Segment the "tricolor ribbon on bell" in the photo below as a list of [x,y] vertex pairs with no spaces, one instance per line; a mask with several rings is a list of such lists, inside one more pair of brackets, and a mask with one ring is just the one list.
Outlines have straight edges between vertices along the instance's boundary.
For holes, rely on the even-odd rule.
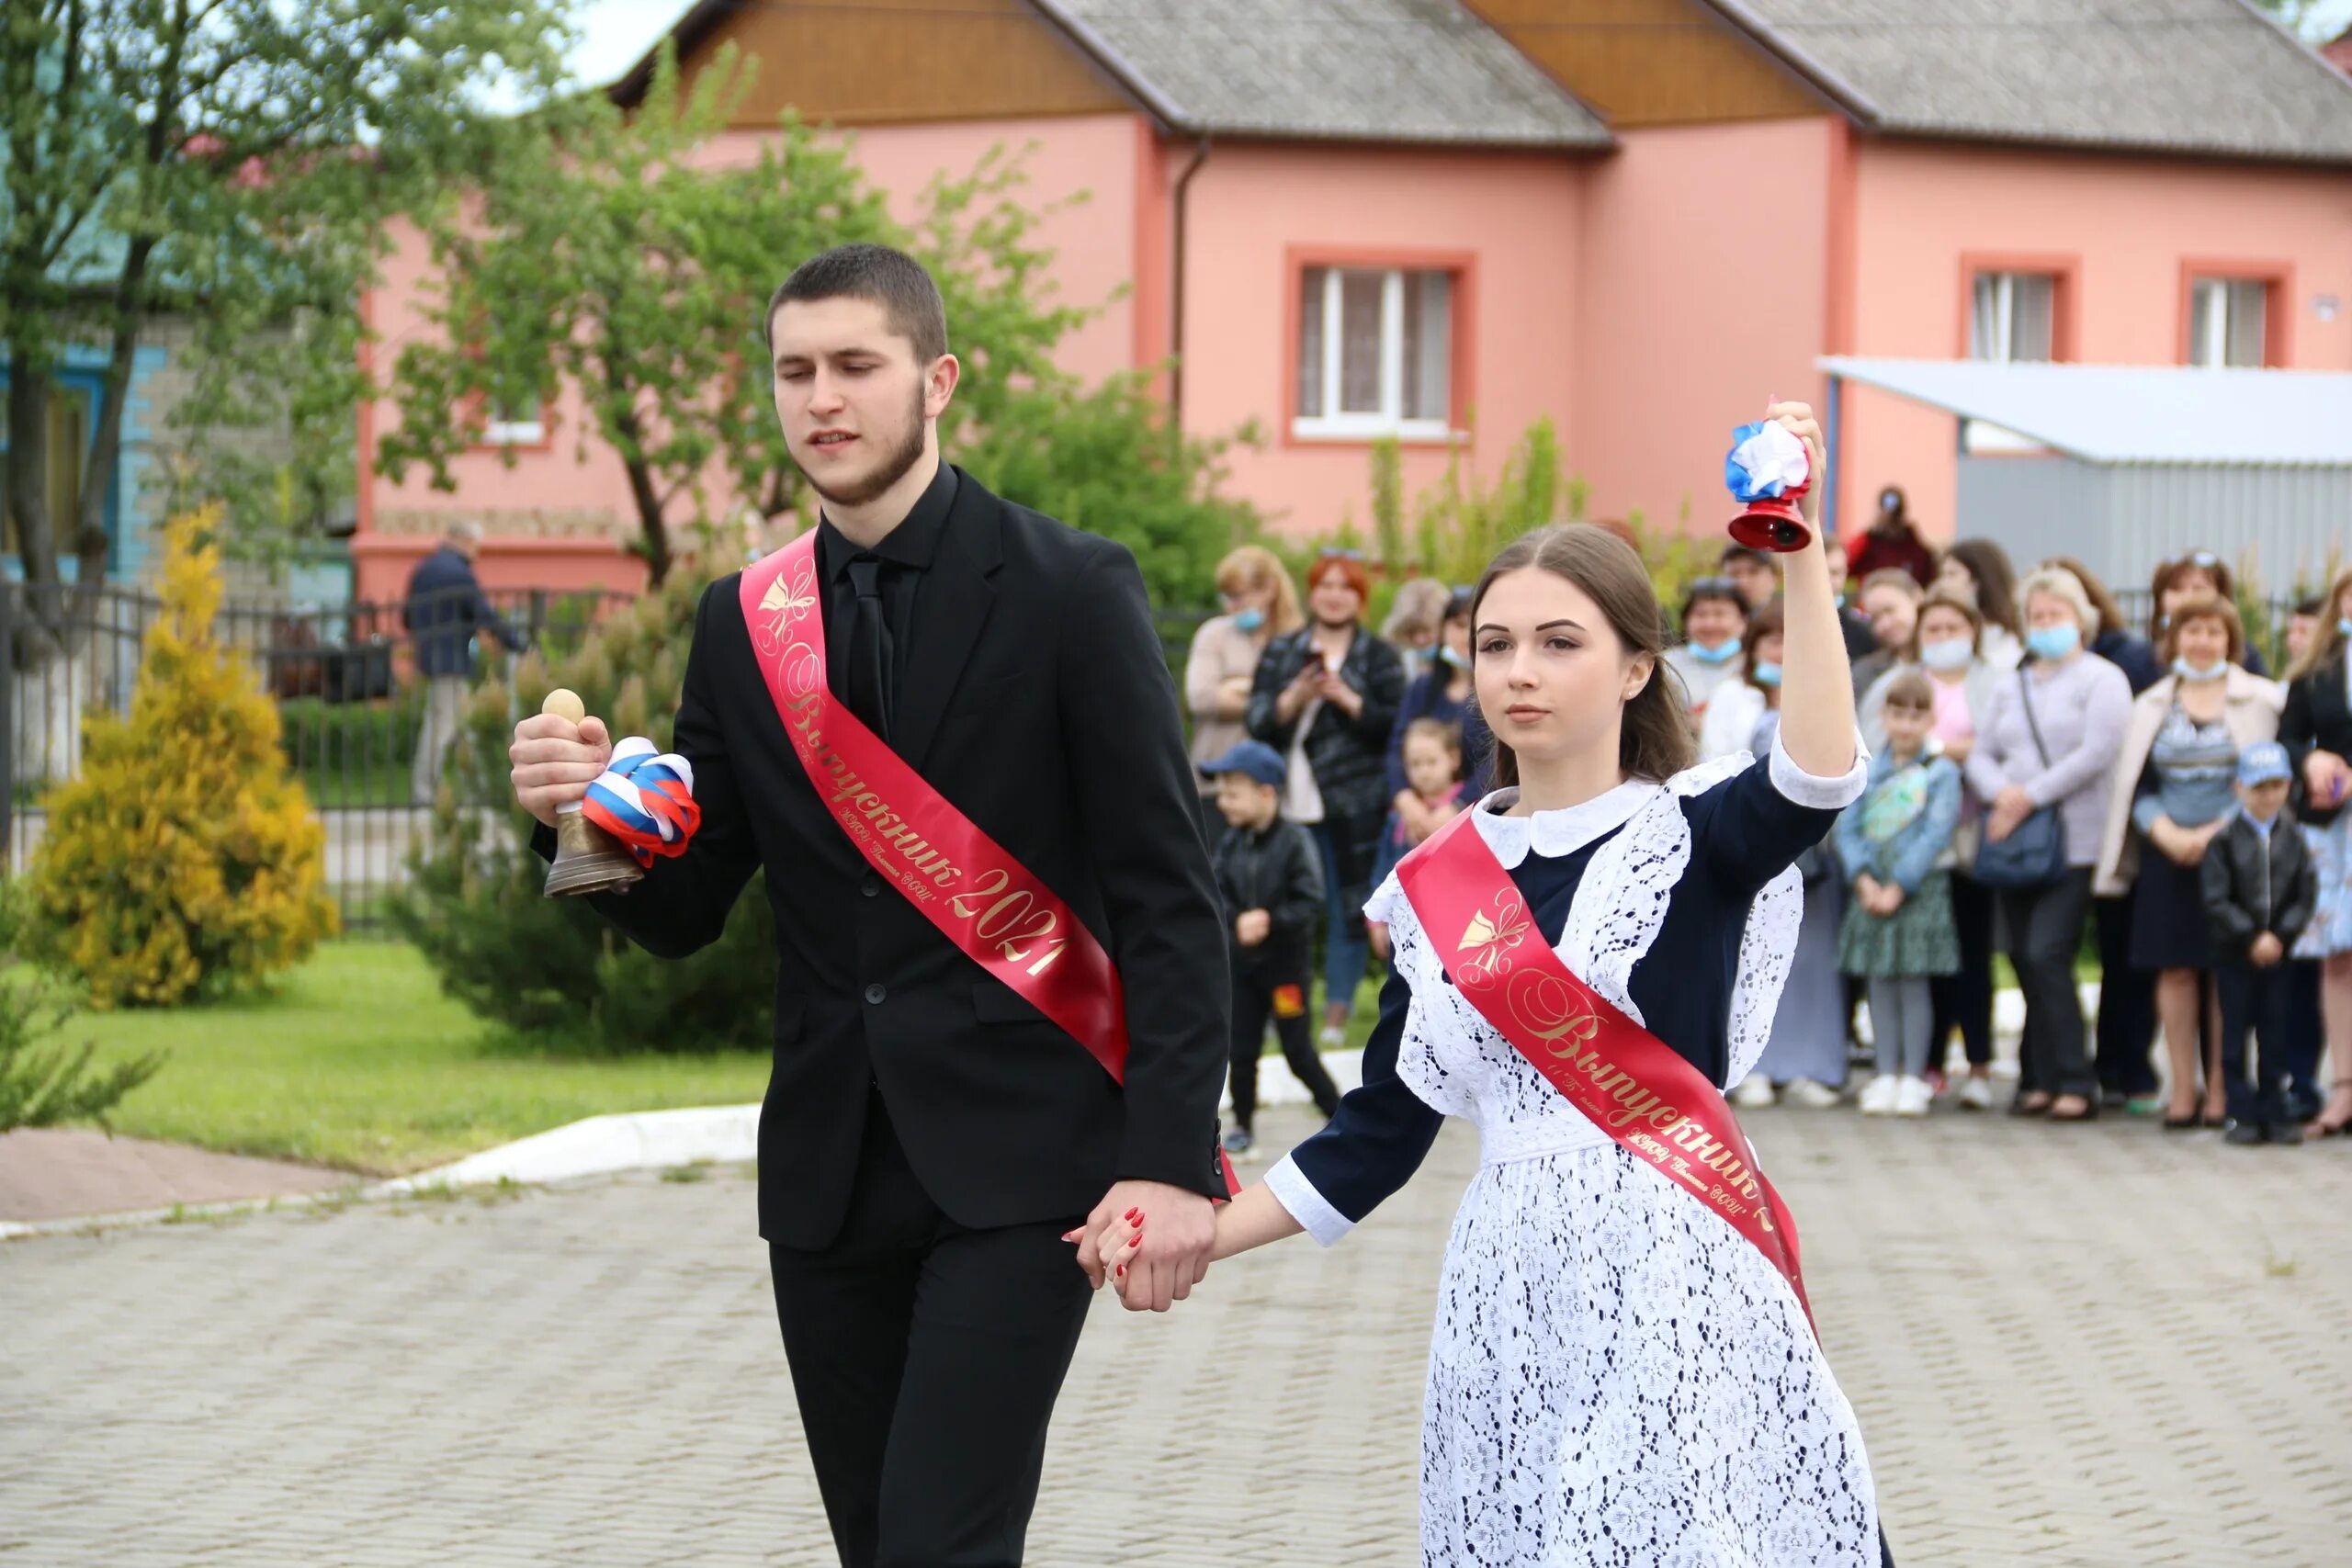
[[692,766],[682,755],[660,752],[643,737],[628,737],[617,742],[603,773],[590,784],[581,812],[627,850],[642,865],[650,867],[656,857],[682,855],[699,824],[700,809],[694,798]]
[[1732,536],[1743,546],[1782,553],[1802,549],[1812,537],[1799,505],[1813,479],[1808,451],[1804,442],[1781,423],[1769,421],[1739,425],[1733,434],[1733,444],[1725,461],[1725,485],[1743,509],[1728,525]]

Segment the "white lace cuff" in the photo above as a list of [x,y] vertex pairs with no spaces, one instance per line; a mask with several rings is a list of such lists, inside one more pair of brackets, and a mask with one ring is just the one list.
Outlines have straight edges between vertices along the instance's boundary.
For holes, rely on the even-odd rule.
[[1355,1224],[1332,1206],[1313,1185],[1291,1156],[1287,1156],[1268,1170],[1263,1179],[1267,1189],[1321,1247],[1331,1247],[1351,1230]]
[[1770,781],[1778,793],[1796,805],[1815,809],[1841,809],[1860,798],[1867,787],[1870,752],[1858,729],[1856,733],[1856,756],[1850,768],[1842,775],[1828,778],[1817,777],[1803,771],[1787,753],[1779,736],[1774,739],[1768,762]]

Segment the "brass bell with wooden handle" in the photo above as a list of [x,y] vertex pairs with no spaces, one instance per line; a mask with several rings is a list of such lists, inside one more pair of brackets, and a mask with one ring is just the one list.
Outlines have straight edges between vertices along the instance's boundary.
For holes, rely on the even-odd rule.
[[[573,801],[558,807],[557,854],[548,872],[544,891],[547,897],[578,897],[626,887],[643,877],[643,868],[619,843],[583,815],[581,802]],[[550,692],[542,703],[541,713],[562,716],[577,726],[585,716],[582,700],[571,691],[560,688]]]

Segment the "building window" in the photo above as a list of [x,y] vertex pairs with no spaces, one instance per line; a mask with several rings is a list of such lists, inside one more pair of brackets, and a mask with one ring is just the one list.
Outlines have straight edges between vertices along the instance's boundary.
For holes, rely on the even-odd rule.
[[537,402],[514,403],[500,401],[491,404],[491,415],[484,425],[480,443],[486,446],[536,446],[546,440],[543,411]]
[[1451,270],[1308,265],[1300,272],[1298,352],[1294,434],[1303,437],[1362,438],[1392,434],[1408,438],[1444,439],[1452,434],[1456,280]]
[[[95,433],[93,393],[88,388],[52,383],[47,401],[45,436],[45,499],[55,558],[67,561],[77,554],[74,542],[83,499],[83,482]],[[11,563],[21,560],[23,551],[17,518],[11,512],[0,517],[0,547]]]
[[2054,359],[2055,322],[2058,279],[2051,274],[2021,272],[1977,272],[1973,279],[1969,351],[1972,359],[2010,362],[2046,362]]
[[2266,365],[2266,331],[2270,283],[2263,279],[2198,277],[2191,282],[2188,363],[2196,367],[2256,368]]

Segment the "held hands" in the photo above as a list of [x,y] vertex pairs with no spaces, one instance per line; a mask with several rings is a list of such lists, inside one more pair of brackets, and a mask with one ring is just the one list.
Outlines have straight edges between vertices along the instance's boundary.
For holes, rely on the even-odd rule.
[[2250,945],[2248,954],[2249,962],[2258,967],[2270,967],[2278,963],[2284,954],[2283,944],[2275,933],[2266,931],[2256,937]]
[[1244,911],[1236,918],[1235,930],[1237,942],[1243,947],[1255,947],[1266,941],[1271,930],[1271,916],[1268,910],[1261,908]]
[[591,783],[601,774],[614,751],[611,738],[603,719],[589,715],[575,722],[559,715],[540,714],[526,717],[517,724],[510,749],[511,778],[517,803],[545,826],[555,827],[560,807],[582,800]]
[[[1166,1312],[1174,1301],[1184,1300],[1207,1271],[1216,1231],[1216,1206],[1203,1194],[1163,1183],[1128,1179],[1115,1184],[1081,1225],[1063,1237],[1076,1245],[1078,1263],[1095,1290],[1113,1282],[1127,1310]],[[1148,1221],[1151,1233],[1151,1249],[1145,1255],[1140,1234]]]

